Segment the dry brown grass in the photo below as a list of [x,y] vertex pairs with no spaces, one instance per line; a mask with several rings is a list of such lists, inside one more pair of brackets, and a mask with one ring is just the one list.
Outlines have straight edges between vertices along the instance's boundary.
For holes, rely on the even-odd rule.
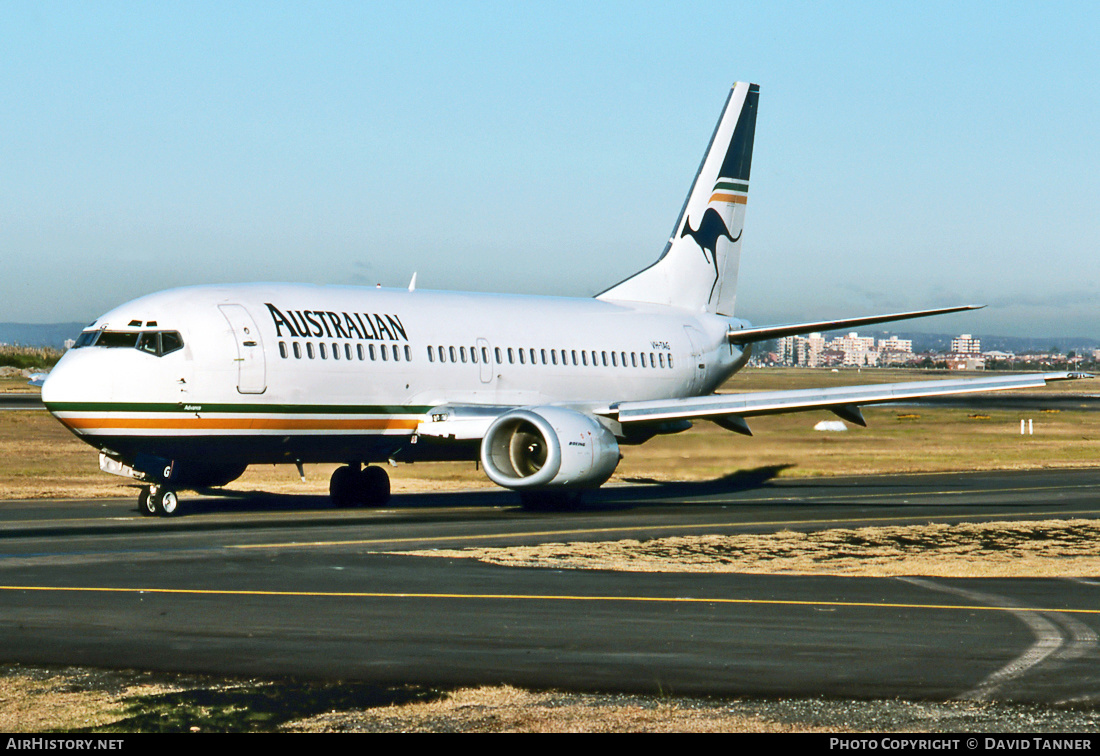
[[160,694],[175,688],[161,684],[132,685],[117,689],[113,685],[108,688],[86,683],[85,675],[61,672],[56,673],[37,669],[23,669],[0,674],[0,732],[27,733],[54,731],[70,732],[79,729],[103,727],[123,718],[123,705],[128,698]]
[[1100,555],[1095,547],[1100,535],[1100,523],[1088,519],[1014,522],[938,524],[850,529],[836,528],[806,533],[784,530],[770,534],[689,536],[607,542],[546,543],[538,546],[415,551],[412,555],[472,559],[513,567],[539,567],[557,569],[594,569],[641,572],[689,572],[860,576],[865,577],[923,576],[936,577],[1093,577],[1100,574]]
[[[434,696],[430,701],[338,709],[279,723],[277,715],[259,729],[289,732],[793,732],[826,731],[820,726],[784,723],[721,705],[621,696],[590,696],[548,692],[534,692],[507,686],[463,688]],[[167,694],[183,692],[179,705],[188,709],[173,729],[188,731],[253,729],[256,723],[245,717],[236,718],[208,702],[203,706],[187,700],[186,691],[203,691],[193,683],[119,683],[114,674],[85,669],[53,672],[30,668],[16,668],[0,676],[0,731],[14,733],[72,732],[78,730],[148,730],[158,717],[140,714],[151,699],[165,699]],[[293,690],[282,692],[270,682],[224,682],[213,687],[222,692],[240,691],[243,696],[262,689],[266,696],[294,695]]]
[[563,701],[560,693],[528,691],[508,686],[459,689],[436,701],[390,706],[351,712],[334,712],[286,724],[285,729],[304,732],[363,731],[440,732],[610,733],[641,732],[812,732],[824,729],[779,723],[756,716],[729,711],[721,706],[689,707],[673,700],[650,703],[631,701],[620,703],[570,696],[573,702]]

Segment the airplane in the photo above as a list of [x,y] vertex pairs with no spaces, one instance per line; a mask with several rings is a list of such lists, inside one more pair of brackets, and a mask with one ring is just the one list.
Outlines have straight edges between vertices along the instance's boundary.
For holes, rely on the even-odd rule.
[[382,463],[458,460],[478,461],[491,482],[518,492],[525,507],[571,504],[612,477],[624,447],[685,429],[704,418],[736,433],[751,435],[747,417],[825,409],[854,424],[865,425],[859,406],[970,392],[1036,387],[1078,375],[1053,373],[773,392],[716,394],[716,389],[747,363],[754,343],[791,335],[839,329],[973,309],[974,305],[761,327],[733,315],[759,96],[757,84],[734,84],[672,232],[658,261],[589,299],[419,290],[414,279],[407,288],[280,284],[208,285],[178,288],[147,295],[112,309],[87,327],[46,379],[41,396],[48,410],[77,436],[100,451],[101,469],[142,482],[138,509],[149,516],[180,513],[179,490],[224,486],[241,475],[249,464],[297,464],[338,463],[328,486],[334,506],[377,505],[390,499],[390,482]]

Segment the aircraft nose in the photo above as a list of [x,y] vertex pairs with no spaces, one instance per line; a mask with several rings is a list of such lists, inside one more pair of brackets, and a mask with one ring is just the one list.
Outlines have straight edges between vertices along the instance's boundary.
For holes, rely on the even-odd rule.
[[57,413],[77,411],[89,403],[110,401],[113,387],[112,371],[95,369],[95,354],[82,354],[83,350],[69,350],[49,373],[42,387],[42,400],[47,409],[64,423],[64,416]]

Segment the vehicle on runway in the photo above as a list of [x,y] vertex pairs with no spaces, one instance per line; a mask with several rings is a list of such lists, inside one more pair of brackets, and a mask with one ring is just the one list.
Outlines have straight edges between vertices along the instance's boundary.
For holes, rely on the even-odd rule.
[[256,463],[341,463],[329,481],[335,505],[378,504],[389,499],[389,476],[377,463],[389,461],[478,460],[493,483],[518,491],[524,504],[565,503],[608,480],[621,458],[621,447],[689,428],[693,420],[708,419],[731,431],[750,435],[747,416],[824,409],[863,426],[859,405],[962,393],[1038,386],[1072,374],[1043,374],[760,393],[714,394],[718,386],[747,363],[754,342],[786,336],[966,310],[969,306],[756,328],[733,314],[759,94],[756,84],[737,83],[733,87],[664,252],[655,263],[591,299],[429,291],[398,289],[282,284],[183,287],[146,296],[114,308],[87,327],[46,379],[41,398],[51,413],[83,440],[100,450],[101,468],[148,483],[139,497],[142,513],[168,515],[179,510],[177,490],[225,485]]

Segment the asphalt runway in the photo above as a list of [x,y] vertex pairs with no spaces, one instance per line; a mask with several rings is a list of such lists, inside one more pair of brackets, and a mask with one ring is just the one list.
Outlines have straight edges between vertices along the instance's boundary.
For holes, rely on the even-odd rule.
[[507,683],[523,687],[677,695],[956,699],[1095,705],[1100,699],[1100,579],[851,578],[743,575],[655,574],[498,567],[468,560],[400,555],[404,550],[875,525],[1063,517],[1100,518],[1100,470],[901,476],[800,480],[776,479],[777,469],[762,469],[703,484],[631,485],[601,490],[582,508],[567,512],[525,512],[503,491],[396,496],[384,510],[334,510],[319,496],[184,497],[188,515],[170,520],[140,517],[134,500],[0,502],[0,648],[3,661],[272,677],[286,676],[439,686]]
[[0,411],[5,410],[37,410],[44,411],[45,409],[39,393],[7,393],[5,394],[0,394]]

